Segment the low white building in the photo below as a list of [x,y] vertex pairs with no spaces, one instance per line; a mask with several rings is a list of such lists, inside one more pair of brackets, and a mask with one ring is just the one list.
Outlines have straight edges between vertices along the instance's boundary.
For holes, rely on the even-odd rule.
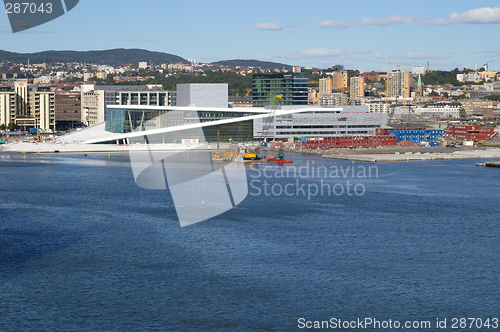
[[284,115],[276,116],[271,119],[259,118],[254,120],[253,134],[255,138],[272,137],[281,139],[306,136],[311,137],[338,136],[374,136],[377,128],[387,125],[387,113],[370,113],[368,106],[348,106],[344,105],[336,107],[326,107],[282,106],[279,110],[284,111],[296,109],[302,109],[303,111]]
[[462,108],[462,104],[460,102],[452,101],[441,101],[434,103],[428,104],[424,106],[416,108],[415,113],[421,117],[436,118],[460,118],[460,109]]

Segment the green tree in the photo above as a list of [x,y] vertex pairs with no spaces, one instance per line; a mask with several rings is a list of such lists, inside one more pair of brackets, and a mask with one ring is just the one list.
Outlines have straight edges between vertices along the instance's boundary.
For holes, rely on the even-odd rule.
[[500,95],[489,95],[481,98],[482,99],[494,101],[500,101]]
[[112,74],[108,74],[106,77],[105,81],[109,84],[113,84],[114,82],[113,76]]
[[12,122],[8,124],[7,129],[9,131],[15,131],[20,129],[21,127],[15,123],[13,122]]

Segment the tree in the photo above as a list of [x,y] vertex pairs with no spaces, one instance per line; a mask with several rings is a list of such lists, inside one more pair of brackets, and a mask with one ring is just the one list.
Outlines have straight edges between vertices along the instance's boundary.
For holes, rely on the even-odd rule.
[[106,77],[105,81],[109,84],[113,84],[114,82],[113,76],[112,74],[108,74]]
[[358,77],[360,75],[360,71],[358,70],[348,70],[348,75],[349,79],[351,77]]
[[7,129],[9,131],[15,131],[20,129],[21,127],[15,123],[13,122],[12,122],[8,124]]
[[484,97],[480,98],[483,99],[494,101],[500,101],[500,95],[489,95]]
[[467,93],[463,93],[465,94],[462,94],[458,96],[454,96],[453,95],[452,100],[457,100],[469,98],[469,95]]

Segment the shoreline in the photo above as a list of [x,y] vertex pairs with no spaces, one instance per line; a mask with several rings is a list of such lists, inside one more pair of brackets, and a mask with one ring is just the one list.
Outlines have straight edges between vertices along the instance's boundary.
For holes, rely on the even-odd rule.
[[[118,152],[141,151],[174,151],[197,150],[203,150],[216,151],[217,147],[216,145],[206,144],[153,144],[146,145],[142,144],[124,145],[104,144],[74,144],[38,143],[29,143],[21,142],[19,143],[10,143],[0,146],[0,151],[6,152],[25,153],[82,153],[105,152]],[[221,144],[221,149],[225,149],[227,147]]]
[[500,158],[500,148],[494,147],[462,147],[457,148],[435,147],[397,147],[375,148],[359,148],[351,150],[347,149],[337,149],[309,151],[300,150],[294,151],[292,150],[287,152],[319,154],[324,158],[331,159],[336,159],[367,162],[390,162],[413,161],[434,160],[457,159],[495,159]]
[[[365,162],[393,162],[412,161],[458,159],[496,159],[500,158],[500,148],[484,146],[450,148],[440,147],[417,147],[386,147],[382,148],[330,149],[296,149],[284,148],[285,153],[321,154],[322,158],[347,160]],[[111,153],[115,152],[120,153],[132,151],[170,151],[203,150],[215,151],[217,146],[213,145],[201,144],[197,146],[190,146],[182,144],[134,145],[88,144],[57,144],[9,143],[11,144],[0,145],[0,152],[31,153],[89,153],[104,152]],[[260,151],[274,151],[277,149],[267,149],[265,148]],[[221,150],[228,147],[221,146]]]
[[323,158],[332,159],[337,159],[367,162],[391,162],[412,161],[435,160],[458,159],[495,159],[500,158],[500,148],[493,151],[476,151],[478,150],[460,152],[456,151],[452,153],[415,153],[409,152],[405,153],[383,154],[354,154],[332,155],[322,155]]

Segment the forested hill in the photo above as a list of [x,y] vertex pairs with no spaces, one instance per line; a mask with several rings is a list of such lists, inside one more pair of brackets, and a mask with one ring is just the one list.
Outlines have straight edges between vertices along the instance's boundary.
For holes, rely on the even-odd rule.
[[18,53],[0,50],[0,61],[8,61],[16,63],[27,63],[29,58],[29,63],[46,63],[51,64],[57,62],[75,62],[99,64],[105,64],[113,66],[118,66],[126,64],[132,64],[137,67],[138,62],[146,61],[147,62],[151,61],[155,64],[170,63],[189,63],[186,59],[172,54],[145,50],[141,49],[112,49],[108,50],[86,51],[46,51],[34,53]]
[[291,70],[292,66],[285,64],[273,62],[256,60],[247,60],[235,59],[233,60],[225,60],[221,61],[213,62],[213,64],[224,66],[232,68],[238,67],[245,68],[255,67],[259,67],[263,69],[282,69]]

